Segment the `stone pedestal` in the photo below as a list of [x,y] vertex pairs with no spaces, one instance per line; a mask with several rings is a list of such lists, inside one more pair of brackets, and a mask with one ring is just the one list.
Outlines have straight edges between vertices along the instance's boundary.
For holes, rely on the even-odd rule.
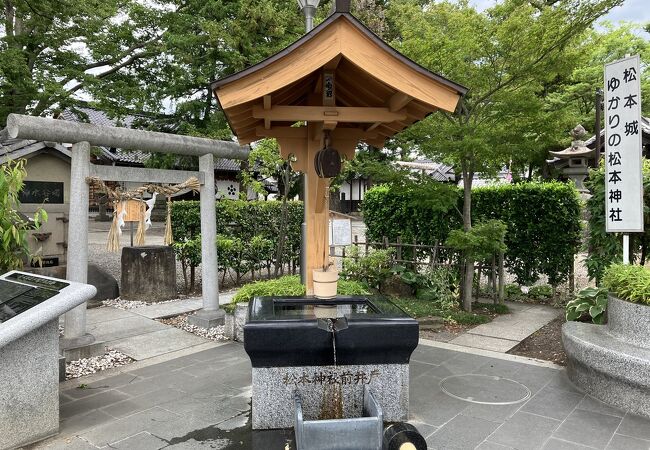
[[59,423],[59,403],[58,390],[59,368],[58,345],[58,320],[53,320],[5,346],[0,348],[0,378],[2,385],[0,392],[0,449],[11,449],[35,442],[58,433]]
[[408,421],[409,389],[409,364],[365,364],[361,365],[285,367],[252,368],[252,425],[255,430],[293,427],[295,418],[294,393],[298,391],[302,401],[304,420],[315,420],[332,408],[331,403],[332,393],[340,389],[342,401],[343,417],[348,418],[362,417],[364,387],[368,385],[383,410],[384,420],[389,422]]
[[121,264],[121,298],[125,299],[152,302],[169,300],[177,297],[176,282],[176,264],[173,248],[169,246],[142,246],[140,247],[126,247],[122,249]]

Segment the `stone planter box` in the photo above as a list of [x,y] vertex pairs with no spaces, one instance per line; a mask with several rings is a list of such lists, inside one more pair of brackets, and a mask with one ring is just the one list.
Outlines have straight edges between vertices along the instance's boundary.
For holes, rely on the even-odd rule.
[[237,303],[234,314],[226,314],[225,319],[225,329],[224,333],[227,338],[239,342],[244,342],[244,325],[246,324],[248,315],[248,302],[244,303]]
[[629,412],[650,418],[650,344],[650,306],[635,304],[610,296],[608,302],[608,325],[602,325],[574,322],[568,322],[563,325],[563,342],[568,358],[567,372],[572,382],[583,391],[604,402]]

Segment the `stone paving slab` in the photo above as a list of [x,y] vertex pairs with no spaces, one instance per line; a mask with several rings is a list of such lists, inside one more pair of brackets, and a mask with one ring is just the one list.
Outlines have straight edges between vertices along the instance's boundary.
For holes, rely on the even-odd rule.
[[112,348],[121,352],[136,360],[141,360],[157,356],[174,351],[206,343],[208,340],[173,327],[168,327],[165,329],[116,340],[110,343]]
[[514,340],[471,333],[466,333],[456,338],[451,341],[452,344],[476,348],[505,353],[518,344],[521,340]]
[[451,344],[459,345],[505,353],[526,338],[560,315],[562,311],[544,305],[524,304],[513,302],[506,302],[511,313],[497,316],[489,323],[480,325],[471,329],[450,341]]
[[[194,297],[176,301],[157,303],[129,310],[130,312],[152,319],[165,318],[175,316],[181,314],[193,312],[202,308],[203,304],[202,298],[198,297]],[[219,305],[229,304],[237,291],[219,292]]]
[[[650,449],[650,421],[607,406],[577,391],[569,382],[564,371],[549,363],[483,350],[476,350],[422,340],[411,361],[410,418],[426,439],[430,449],[440,450],[477,448],[484,450],[523,449]],[[252,432],[250,428],[250,394],[249,361],[241,344],[229,343],[193,353],[186,351],[183,356],[152,365],[136,364],[109,378],[101,374],[61,384],[66,417],[61,423],[60,435],[27,449],[67,449],[124,448],[140,450],[161,449],[226,449],[283,450],[288,442],[294,450],[291,431]],[[497,376],[523,383],[531,392],[530,398],[502,406],[449,396],[440,387],[444,377],[472,374],[494,381]],[[495,403],[506,392],[500,388],[493,391]],[[476,387],[492,385],[478,381],[470,391],[475,396]],[[78,389],[80,381],[92,389]],[[209,370],[204,373],[197,368]]]

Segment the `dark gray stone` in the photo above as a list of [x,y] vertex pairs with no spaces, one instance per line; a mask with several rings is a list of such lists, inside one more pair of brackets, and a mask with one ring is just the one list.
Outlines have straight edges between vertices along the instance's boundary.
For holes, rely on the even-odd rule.
[[474,448],[488,437],[500,424],[486,420],[477,418],[458,415],[427,438],[427,444],[431,447],[438,449],[461,450]]
[[553,435],[556,438],[600,449],[605,449],[621,421],[621,418],[578,409],[571,413]]
[[[119,285],[116,279],[108,271],[93,263],[89,263],[88,268],[87,283],[96,287],[97,293],[88,303],[88,307],[99,306],[103,300],[114,299],[120,296],[119,289]],[[66,279],[66,275],[67,265],[39,268],[25,268],[25,271],[51,277],[62,279]]]
[[154,302],[172,299],[177,296],[176,283],[176,263],[173,248],[169,246],[143,246],[139,247],[123,247],[121,261],[121,298],[131,300]]
[[488,439],[488,441],[515,448],[519,450],[531,450],[541,448],[544,443],[561,422],[557,420],[523,412],[518,412],[512,418],[497,429]]
[[635,438],[618,434],[615,434],[606,449],[609,450],[650,450],[650,441]]
[[524,405],[522,411],[559,420],[563,420],[571,413],[584,397],[584,394],[577,394],[560,391],[553,388],[547,387],[538,392],[533,398]]
[[617,433],[645,440],[650,440],[650,420],[637,416],[631,414],[627,414],[622,421]]

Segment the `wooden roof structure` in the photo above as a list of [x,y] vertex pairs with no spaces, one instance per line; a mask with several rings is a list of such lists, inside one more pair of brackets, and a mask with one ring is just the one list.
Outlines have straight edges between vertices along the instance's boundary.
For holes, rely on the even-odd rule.
[[[299,133],[287,128],[300,121],[317,122],[321,130],[336,130],[337,134],[363,141],[381,148],[385,140],[438,109],[453,112],[461,96],[467,92],[466,88],[420,66],[389,46],[351,15],[345,1],[337,1],[337,10],[319,25],[287,48],[255,65],[212,83],[211,87],[219,101],[233,131],[242,145],[267,137],[286,137],[287,133]],[[332,83],[334,94],[329,102],[323,89],[323,83]]]

